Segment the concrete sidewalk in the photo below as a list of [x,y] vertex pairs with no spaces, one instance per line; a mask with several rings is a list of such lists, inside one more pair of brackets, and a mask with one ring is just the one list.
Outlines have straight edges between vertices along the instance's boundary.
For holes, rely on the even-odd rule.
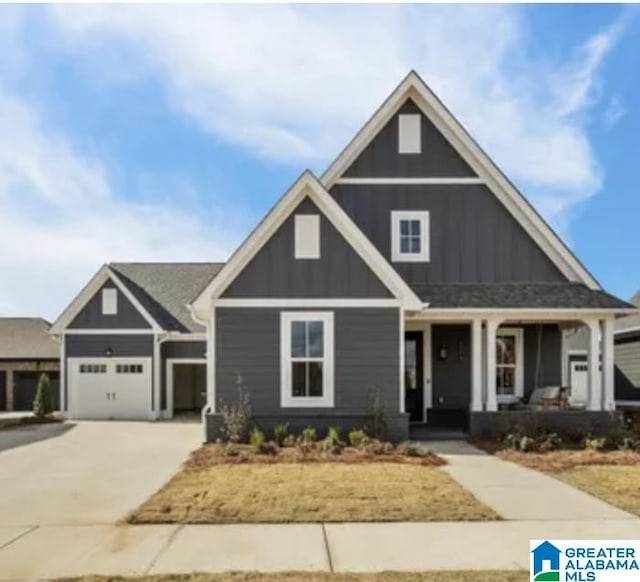
[[445,458],[450,464],[444,469],[478,499],[491,507],[506,520],[622,520],[627,519],[640,521],[637,517],[625,512],[540,472],[523,467],[488,454],[463,441],[427,442],[430,448]]
[[464,523],[456,522],[434,523],[247,525],[49,526],[34,528],[0,528],[0,580],[28,580],[92,574],[115,575],[136,575],[170,573],[245,571],[333,571],[337,572],[416,571],[443,569],[527,569],[529,562],[529,538],[617,538],[638,539],[640,535],[640,520],[625,519],[600,521],[525,521]]

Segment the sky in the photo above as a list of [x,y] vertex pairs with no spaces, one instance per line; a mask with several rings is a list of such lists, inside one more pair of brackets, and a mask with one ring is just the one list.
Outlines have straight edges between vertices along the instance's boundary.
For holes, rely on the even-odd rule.
[[626,299],[640,286],[640,171],[640,15],[635,7],[615,5],[444,5],[88,6],[0,6],[0,315],[56,318],[102,264],[111,261],[224,261],[305,168],[320,174],[411,68],[417,71],[556,230],[606,289]]

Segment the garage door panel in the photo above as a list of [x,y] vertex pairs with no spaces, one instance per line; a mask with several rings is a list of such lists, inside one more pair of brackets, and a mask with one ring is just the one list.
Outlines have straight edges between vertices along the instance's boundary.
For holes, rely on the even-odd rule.
[[147,419],[151,406],[152,380],[152,362],[150,358],[134,359],[103,360],[82,358],[69,359],[71,407],[74,418],[97,419]]

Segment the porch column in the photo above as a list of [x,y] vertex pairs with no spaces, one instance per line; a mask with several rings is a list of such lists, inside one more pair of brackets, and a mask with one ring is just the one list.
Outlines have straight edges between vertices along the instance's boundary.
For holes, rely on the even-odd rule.
[[602,385],[604,409],[610,411],[615,410],[614,375],[614,348],[613,319],[608,318],[601,321],[601,339],[602,361]]
[[589,329],[588,362],[588,409],[597,411],[602,409],[602,404],[600,364],[600,355],[599,336],[600,326],[598,320],[589,320],[585,322]]
[[486,399],[486,411],[497,411],[496,369],[496,332],[501,322],[496,319],[488,319],[486,323],[486,386],[487,390]]
[[472,359],[472,384],[471,407],[471,411],[482,411],[483,407],[482,388],[482,319],[477,319],[472,322],[472,345],[471,349]]

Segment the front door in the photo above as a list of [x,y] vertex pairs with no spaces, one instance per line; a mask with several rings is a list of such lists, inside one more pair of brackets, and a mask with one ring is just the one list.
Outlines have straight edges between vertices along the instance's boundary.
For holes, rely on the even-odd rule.
[[410,422],[423,422],[424,410],[423,375],[423,332],[407,332],[405,335],[405,411],[410,414]]

